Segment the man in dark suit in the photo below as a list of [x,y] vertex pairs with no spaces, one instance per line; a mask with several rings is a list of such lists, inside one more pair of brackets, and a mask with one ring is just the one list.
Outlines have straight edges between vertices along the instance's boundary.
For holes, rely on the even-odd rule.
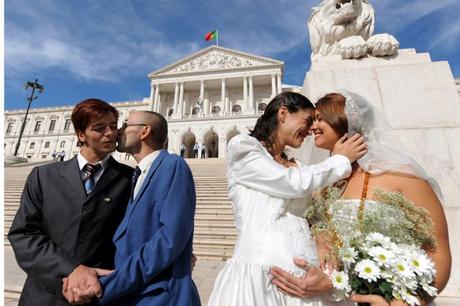
[[48,164],[34,168],[27,179],[21,199],[20,206],[8,235],[19,265],[28,275],[20,298],[19,305],[29,306],[68,305],[61,292],[63,277],[68,277],[70,289],[76,290],[79,283],[91,287],[100,294],[100,285],[97,279],[99,270],[92,268],[113,269],[115,248],[112,242],[113,234],[123,217],[130,194],[132,173],[133,169],[114,160],[110,155],[115,149],[118,134],[117,125],[118,113],[115,108],[103,101],[95,99],[89,99],[77,104],[72,113],[72,120],[81,149],[77,156],[65,162]]
[[126,213],[113,238],[116,248],[115,269],[111,274],[101,277],[102,295],[99,300],[101,304],[140,306],[191,306],[200,305],[198,293],[191,277],[192,242],[196,199],[194,182],[192,174],[185,160],[162,149],[167,136],[167,124],[165,118],[157,113],[145,111],[131,112],[121,129],[117,149],[122,152],[130,152],[138,164],[133,176],[133,190]]

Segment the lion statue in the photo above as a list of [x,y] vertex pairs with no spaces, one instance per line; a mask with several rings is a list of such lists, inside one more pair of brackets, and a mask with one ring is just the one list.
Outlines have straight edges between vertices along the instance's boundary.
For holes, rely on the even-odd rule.
[[340,54],[344,59],[359,58],[366,56],[368,54],[372,56],[390,56],[396,54],[399,47],[399,43],[392,35],[386,34],[381,34],[373,35],[375,22],[375,12],[368,0],[323,0],[318,7],[314,7],[311,15],[308,21],[308,27],[312,52],[311,57],[312,61],[325,56],[333,54]]

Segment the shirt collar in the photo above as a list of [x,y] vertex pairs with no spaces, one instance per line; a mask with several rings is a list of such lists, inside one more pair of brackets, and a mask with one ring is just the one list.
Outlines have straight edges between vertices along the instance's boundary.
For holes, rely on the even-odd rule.
[[157,150],[153,152],[144,157],[138,164],[138,166],[142,172],[143,172],[148,169],[161,152],[161,150]]
[[[83,168],[88,162],[84,156],[79,152],[77,156],[78,163],[79,167],[79,169],[81,172]],[[100,164],[102,168],[102,170],[103,172],[106,168],[108,163],[109,157],[110,159],[110,154],[109,154],[101,160],[96,163],[96,164]]]

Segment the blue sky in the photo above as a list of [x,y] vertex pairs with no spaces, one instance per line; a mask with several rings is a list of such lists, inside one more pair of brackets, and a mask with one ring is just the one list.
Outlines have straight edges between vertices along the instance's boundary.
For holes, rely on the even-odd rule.
[[[111,102],[141,99],[148,96],[150,88],[147,74],[210,45],[204,38],[205,33],[215,29],[219,29],[219,45],[226,47],[285,61],[285,72],[283,83],[301,85],[310,64],[310,52],[306,23],[312,9],[320,0],[230,0],[224,1],[198,0],[77,0],[14,0],[5,2],[5,110],[26,108],[26,96],[31,93],[24,91],[23,83],[36,78],[45,86],[45,91],[34,103],[34,107],[70,105],[89,97],[96,97]],[[449,60],[454,76],[460,76],[460,0],[370,0],[376,11],[376,33],[386,32],[394,35],[400,42],[402,48],[414,48],[419,52],[430,52],[433,61]]]

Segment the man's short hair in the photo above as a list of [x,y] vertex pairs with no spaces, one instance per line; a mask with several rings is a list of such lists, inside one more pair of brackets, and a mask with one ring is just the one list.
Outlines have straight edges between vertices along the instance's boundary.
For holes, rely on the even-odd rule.
[[113,106],[102,100],[98,99],[87,99],[80,102],[74,107],[71,118],[75,131],[85,131],[88,126],[93,119],[98,119],[111,113],[115,116],[117,120],[119,115],[117,110]]
[[152,139],[155,144],[163,146],[165,143],[167,139],[168,133],[168,126],[165,117],[158,113],[150,111],[145,111],[151,118],[151,126],[153,130],[152,137]]

